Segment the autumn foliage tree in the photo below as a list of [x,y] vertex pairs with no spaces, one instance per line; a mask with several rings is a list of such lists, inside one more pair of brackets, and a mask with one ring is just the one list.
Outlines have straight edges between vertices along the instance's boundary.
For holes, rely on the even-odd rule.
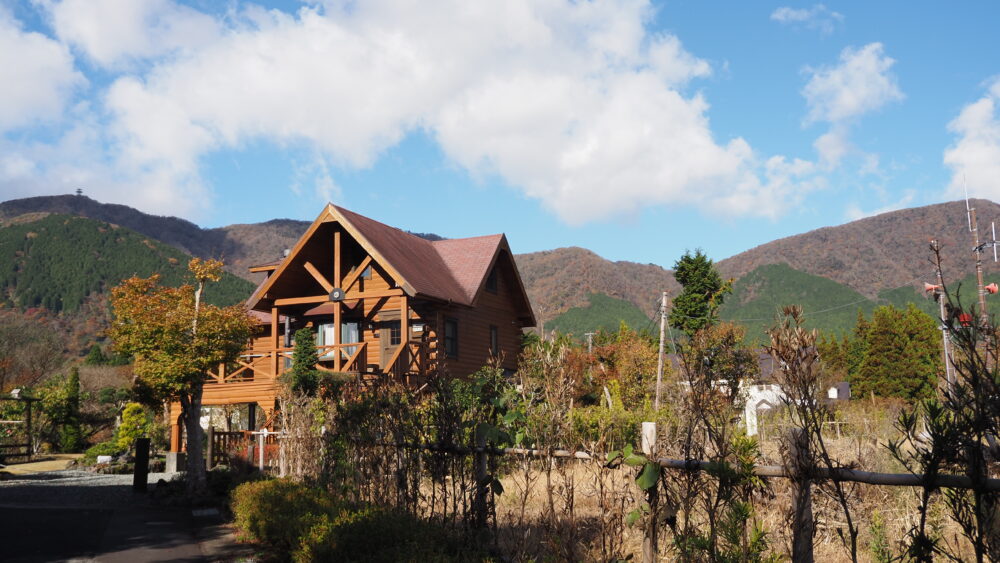
[[114,316],[110,333],[117,351],[134,356],[134,373],[144,387],[161,400],[179,400],[186,432],[188,459],[188,490],[193,493],[202,491],[206,483],[205,466],[202,450],[202,429],[200,423],[203,384],[208,370],[220,364],[234,361],[242,351],[252,331],[253,321],[241,304],[221,307],[201,303],[205,283],[219,281],[222,271],[222,261],[195,259],[188,264],[195,283],[176,287],[161,287],[158,275],[147,278],[131,277],[112,290],[112,304]]

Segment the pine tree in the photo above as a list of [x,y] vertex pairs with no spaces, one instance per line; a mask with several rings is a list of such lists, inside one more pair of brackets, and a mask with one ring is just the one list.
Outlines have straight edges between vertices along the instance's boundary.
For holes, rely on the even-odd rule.
[[69,453],[79,452],[84,447],[80,419],[80,381],[78,368],[73,367],[66,382],[64,416],[62,421],[60,441],[61,451]]
[[315,341],[315,335],[311,328],[304,327],[294,333],[294,347],[291,368],[286,376],[288,385],[293,392],[311,396],[315,395],[319,385],[320,375],[315,366],[319,361]]
[[104,365],[108,363],[108,359],[103,352],[98,344],[93,344],[84,360],[84,364],[89,366],[100,365]]
[[891,306],[876,307],[871,321],[861,333],[865,334],[864,357],[851,381],[854,393],[860,396],[873,395],[911,399],[922,399],[932,395],[939,369],[940,345],[934,320],[911,304],[904,311]]
[[684,287],[682,293],[675,299],[669,317],[670,325],[686,333],[690,338],[699,330],[716,322],[718,309],[722,305],[725,295],[732,291],[731,281],[723,281],[712,261],[698,249],[693,255],[688,250],[675,264],[674,278]]

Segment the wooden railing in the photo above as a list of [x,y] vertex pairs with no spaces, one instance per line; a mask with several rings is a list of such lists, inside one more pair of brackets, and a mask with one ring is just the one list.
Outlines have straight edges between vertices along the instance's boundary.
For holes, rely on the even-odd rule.
[[[285,371],[285,360],[291,358],[294,349],[290,347],[283,347],[275,350],[250,352],[242,355],[231,365],[221,364],[214,370],[208,370],[206,384],[219,384],[258,381],[273,381]],[[368,342],[357,342],[332,345],[316,346],[317,353],[323,363],[333,361],[333,371],[354,373],[365,371]],[[277,365],[277,375],[272,370],[273,365]]]

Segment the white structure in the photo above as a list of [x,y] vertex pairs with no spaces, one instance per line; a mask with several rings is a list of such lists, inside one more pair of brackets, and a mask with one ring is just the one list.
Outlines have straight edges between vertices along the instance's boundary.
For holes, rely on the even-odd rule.
[[765,413],[784,403],[785,395],[779,384],[775,383],[754,383],[746,386],[746,399],[743,416],[747,436],[754,436],[758,434],[758,418],[760,413]]

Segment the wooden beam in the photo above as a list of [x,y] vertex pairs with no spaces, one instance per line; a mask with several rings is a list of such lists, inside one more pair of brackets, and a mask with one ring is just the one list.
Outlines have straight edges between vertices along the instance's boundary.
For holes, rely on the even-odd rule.
[[[334,247],[333,266],[334,287],[340,287],[342,282],[341,269],[341,232],[339,224],[334,233]],[[334,339],[336,344],[342,344],[342,301],[335,302],[334,313]],[[334,361],[334,369],[339,372],[341,369],[341,359],[342,353],[339,347],[336,351]]]
[[318,270],[318,269],[308,261],[306,261],[303,266],[310,274],[323,288],[327,293],[332,292],[335,286],[330,283]]
[[277,269],[279,265],[277,263],[272,265],[252,266],[248,268],[248,272],[254,273],[271,272]]
[[371,264],[372,259],[370,255],[363,260],[357,269],[346,277],[343,281],[343,288],[346,293],[360,277],[361,273]]
[[[329,295],[324,295],[320,296],[314,296],[276,299],[273,303],[277,306],[323,303],[329,301]],[[346,296],[347,301],[348,300],[401,296],[405,295],[403,289],[392,289],[374,292],[364,292]]]
[[342,282],[341,269],[341,233],[339,227],[334,234],[334,268],[333,273],[334,281],[333,283],[335,287],[340,287]]
[[271,311],[272,350],[271,365],[271,372],[272,378],[277,379],[278,375],[278,355],[277,351],[279,347],[278,327],[279,311],[278,307],[274,306]]

